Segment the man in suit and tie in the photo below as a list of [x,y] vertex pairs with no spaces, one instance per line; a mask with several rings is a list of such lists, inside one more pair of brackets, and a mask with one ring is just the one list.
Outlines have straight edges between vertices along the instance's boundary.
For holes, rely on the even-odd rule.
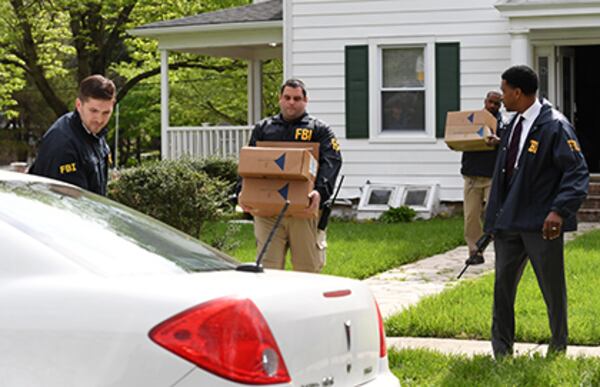
[[573,128],[566,118],[547,101],[540,102],[536,97],[538,82],[537,74],[529,67],[521,65],[509,68],[502,75],[503,102],[507,110],[517,112],[501,141],[499,154],[495,167],[489,202],[486,214],[485,231],[494,235],[496,255],[493,316],[492,329],[492,347],[496,358],[512,355],[515,329],[514,304],[518,284],[528,259],[532,265],[547,308],[552,336],[549,345],[548,354],[566,352],[568,335],[567,326],[567,299],[564,269],[563,240],[564,232],[576,230],[576,213],[587,194],[589,173]]

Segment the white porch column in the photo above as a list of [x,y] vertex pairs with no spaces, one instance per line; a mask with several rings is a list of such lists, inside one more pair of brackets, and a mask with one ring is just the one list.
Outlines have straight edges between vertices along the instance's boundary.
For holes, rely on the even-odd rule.
[[247,87],[248,97],[248,112],[247,117],[248,121],[248,125],[253,125],[262,118],[262,62],[259,60],[248,60],[248,83]]
[[523,64],[531,67],[533,62],[532,57],[532,51],[530,42],[529,37],[529,30],[525,29],[520,30],[514,30],[510,31],[511,41],[511,65],[519,65]]
[[171,157],[167,154],[168,150],[168,144],[167,129],[169,126],[169,80],[168,69],[169,71],[168,62],[168,50],[161,50],[161,159],[166,159]]

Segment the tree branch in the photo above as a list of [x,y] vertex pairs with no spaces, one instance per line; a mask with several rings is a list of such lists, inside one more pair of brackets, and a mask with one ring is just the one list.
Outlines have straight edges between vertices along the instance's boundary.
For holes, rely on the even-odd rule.
[[135,0],[130,4],[129,4],[122,9],[117,18],[114,25],[105,42],[99,55],[102,59],[104,63],[109,63],[109,57],[113,51],[119,41],[120,35],[123,32],[122,29],[125,24],[129,19],[131,13],[137,4],[137,0]]
[[1,57],[3,58],[0,58],[0,63],[7,65],[12,65],[20,68],[24,70],[29,73],[30,69],[24,64],[23,63],[16,60],[10,59],[5,57]]
[[[117,101],[122,100],[133,87],[140,82],[145,79],[149,78],[158,74],[161,72],[161,68],[157,67],[142,73],[141,73],[130,79],[121,87],[117,94]],[[194,62],[180,62],[169,65],[169,70],[175,70],[181,68],[199,68],[207,70],[213,70],[219,72],[223,72],[229,69],[233,69],[233,66],[215,66]]]
[[102,14],[102,7],[100,3],[94,2],[87,3],[88,4],[82,20],[84,28],[89,32],[87,36],[90,40],[89,45],[85,47],[88,51],[89,61],[87,65],[90,70],[90,74],[101,74],[105,76],[107,65],[100,53],[101,49],[104,44],[105,30],[105,20]]
[[240,120],[221,111],[213,105],[211,101],[209,100],[208,100],[201,104],[219,116],[223,118],[232,124],[245,125],[246,121]]
[[24,62],[26,62],[26,58],[22,51],[19,51],[19,50],[15,48],[11,48],[11,49],[7,50],[16,57],[20,59]]
[[28,15],[22,0],[9,0],[13,8],[23,35],[21,41],[23,48],[23,58],[29,74],[47,103],[58,117],[68,111],[67,105],[57,96],[52,87],[46,78],[43,67],[38,62],[37,47],[33,38],[32,27],[29,21]]
[[70,26],[73,38],[73,44],[76,50],[77,62],[77,77],[79,83],[87,76],[90,75],[89,60],[89,54],[86,48],[86,43],[84,39],[84,34],[82,33],[83,25],[83,16],[78,10],[69,10],[70,20]]

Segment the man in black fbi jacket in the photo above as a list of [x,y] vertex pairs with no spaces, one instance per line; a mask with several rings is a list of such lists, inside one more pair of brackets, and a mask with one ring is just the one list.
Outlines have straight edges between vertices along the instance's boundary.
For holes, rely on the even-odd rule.
[[[308,99],[305,84],[300,79],[289,79],[281,86],[279,102],[280,114],[262,120],[253,128],[249,146],[256,146],[256,141],[290,141],[319,143],[319,166],[314,189],[309,195],[310,203],[306,213],[313,212],[331,197],[342,162],[339,144],[333,132],[327,124],[309,115],[305,110]],[[292,266],[296,271],[320,272],[325,263],[325,252],[326,246],[324,230],[318,230],[318,218],[305,218],[285,217],[270,244],[263,260],[263,265],[268,268],[283,269],[285,265],[285,258],[288,248],[290,249]],[[271,229],[275,222],[276,217],[261,217],[255,216],[254,225],[258,251],[261,251]],[[248,213],[251,209],[244,208]]]
[[494,172],[492,187],[486,215],[485,232],[492,233],[494,237],[496,254],[493,317],[492,326],[492,347],[496,358],[512,354],[515,334],[514,305],[518,283],[529,258],[545,301],[550,322],[551,336],[548,353],[561,353],[566,351],[568,337],[567,324],[567,301],[563,254],[564,232],[576,229],[576,214],[587,193],[589,178],[588,169],[572,126],[565,117],[546,101],[540,102],[536,97],[538,82],[537,74],[528,66],[513,66],[502,73],[502,91],[506,109],[517,113],[502,138]]
[[75,102],[76,110],[60,117],[48,130],[44,135],[39,146],[37,158],[28,173],[48,177],[67,182],[101,195],[106,195],[106,191],[108,176],[108,169],[110,162],[110,149],[106,142],[107,125],[112,113],[115,100],[115,87],[112,81],[100,75],[93,75],[86,78],[81,82],[78,96]]

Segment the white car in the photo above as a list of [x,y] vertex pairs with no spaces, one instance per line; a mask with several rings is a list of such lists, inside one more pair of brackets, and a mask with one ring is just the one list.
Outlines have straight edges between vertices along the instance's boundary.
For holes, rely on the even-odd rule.
[[130,386],[208,387],[256,385],[319,387],[330,386],[359,386],[378,387],[399,386],[399,382],[389,370],[382,320],[373,297],[365,285],[357,281],[337,277],[270,270],[257,273],[236,270],[238,263],[229,257],[174,229],[117,203],[61,182],[22,174],[0,171],[0,386],[37,386]]

